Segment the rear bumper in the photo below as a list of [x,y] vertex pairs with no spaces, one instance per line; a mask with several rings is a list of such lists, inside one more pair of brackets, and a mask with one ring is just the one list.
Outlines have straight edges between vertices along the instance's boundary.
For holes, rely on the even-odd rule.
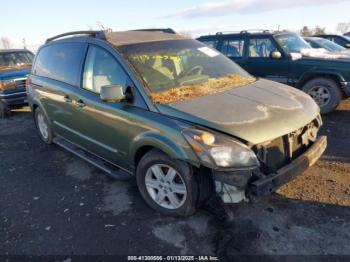
[[13,107],[23,105],[27,103],[27,96],[26,91],[22,91],[20,92],[12,93],[8,94],[0,93],[0,101],[4,103],[6,107]]
[[248,190],[252,195],[257,197],[264,196],[270,194],[275,191],[280,187],[294,178],[299,175],[315,163],[321,156],[324,152],[327,146],[327,138],[324,136],[318,139],[305,153],[296,159],[288,165],[280,169],[274,174],[269,175],[263,178],[256,181],[252,182],[248,185]]
[[346,96],[350,97],[350,82],[341,82],[341,85],[343,90],[346,95]]

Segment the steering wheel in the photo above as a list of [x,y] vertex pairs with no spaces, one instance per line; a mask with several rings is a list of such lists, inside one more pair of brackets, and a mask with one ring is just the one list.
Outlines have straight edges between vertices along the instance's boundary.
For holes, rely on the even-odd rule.
[[203,66],[198,65],[191,68],[191,69],[185,72],[184,71],[184,76],[197,75],[201,75],[203,71]]

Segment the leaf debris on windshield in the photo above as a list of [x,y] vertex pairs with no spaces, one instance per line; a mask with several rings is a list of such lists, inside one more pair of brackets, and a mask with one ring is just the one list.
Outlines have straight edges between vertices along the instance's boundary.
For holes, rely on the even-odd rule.
[[243,77],[239,75],[234,74],[224,77],[216,79],[210,79],[204,83],[188,85],[185,85],[167,90],[153,93],[150,94],[153,103],[166,104],[172,103],[172,102],[185,100],[193,98],[212,94],[229,90],[233,88],[249,84],[256,81],[256,79],[252,77],[248,78]]

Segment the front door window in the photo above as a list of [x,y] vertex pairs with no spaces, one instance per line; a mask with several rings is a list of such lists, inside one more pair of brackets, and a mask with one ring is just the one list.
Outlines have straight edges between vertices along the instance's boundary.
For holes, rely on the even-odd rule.
[[254,58],[270,58],[270,56],[272,52],[277,50],[277,49],[274,43],[268,38],[258,38],[254,39],[254,38],[249,40],[249,57]]
[[99,94],[102,86],[115,84],[122,85],[125,89],[127,81],[127,76],[124,71],[119,64],[113,57],[110,53],[98,47],[90,46],[87,56],[84,69],[83,80],[83,88],[93,92]]

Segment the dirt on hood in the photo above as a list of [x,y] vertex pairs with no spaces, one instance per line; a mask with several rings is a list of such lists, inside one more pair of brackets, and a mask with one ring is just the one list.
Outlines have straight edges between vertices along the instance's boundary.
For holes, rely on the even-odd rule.
[[187,100],[193,98],[212,94],[229,90],[233,88],[238,87],[245,85],[250,84],[256,81],[256,79],[252,77],[248,78],[233,74],[228,76],[216,79],[210,79],[204,83],[187,85],[182,86],[169,89],[169,90],[152,93],[150,94],[153,103],[162,104],[168,104],[173,102]]

